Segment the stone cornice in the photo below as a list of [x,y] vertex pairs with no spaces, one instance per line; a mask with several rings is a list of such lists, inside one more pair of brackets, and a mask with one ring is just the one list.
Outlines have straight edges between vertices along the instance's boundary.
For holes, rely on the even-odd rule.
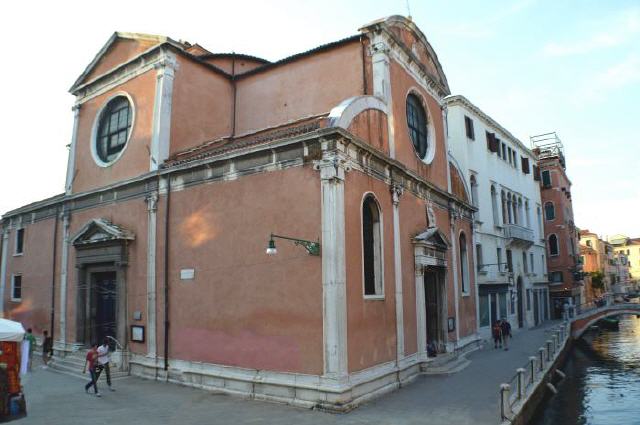
[[499,131],[507,139],[525,151],[533,160],[538,161],[538,157],[517,138],[474,104],[465,97],[461,95],[453,95],[445,98],[444,101],[447,106],[454,106],[458,105],[467,109],[473,113],[488,126]]

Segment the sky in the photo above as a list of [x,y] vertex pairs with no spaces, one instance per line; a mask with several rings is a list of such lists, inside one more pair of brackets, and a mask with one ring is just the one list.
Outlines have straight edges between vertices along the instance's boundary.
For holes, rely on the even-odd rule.
[[454,1],[414,0],[232,1],[119,1],[58,1],[5,2],[0,8],[0,36],[3,52],[0,67],[1,94],[0,115],[2,153],[0,162],[0,213],[63,192],[73,120],[71,108],[74,100],[68,89],[114,31],[153,33],[200,44],[212,52],[239,52],[275,60],[354,34],[363,24],[392,14],[411,15],[437,53],[453,94],[463,94],[527,145],[531,135],[555,131],[564,143],[568,174],[571,180],[576,225],[604,236],[619,233],[640,237],[640,186],[636,177],[640,163],[640,46],[640,0],[516,0]]

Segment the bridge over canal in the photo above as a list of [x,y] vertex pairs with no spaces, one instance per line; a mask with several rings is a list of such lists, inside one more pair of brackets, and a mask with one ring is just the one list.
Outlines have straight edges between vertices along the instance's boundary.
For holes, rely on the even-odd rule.
[[608,303],[602,306],[598,306],[592,305],[588,308],[579,309],[576,315],[570,319],[571,323],[571,336],[576,339],[582,336],[582,334],[598,321],[605,318],[625,314],[629,314],[640,315],[640,304],[636,303]]

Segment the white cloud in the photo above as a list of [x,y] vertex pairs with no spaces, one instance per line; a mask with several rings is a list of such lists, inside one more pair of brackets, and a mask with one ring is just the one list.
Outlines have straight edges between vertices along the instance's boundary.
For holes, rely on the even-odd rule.
[[603,22],[598,26],[608,28],[607,32],[601,31],[596,33],[587,38],[563,43],[555,42],[551,42],[543,47],[543,53],[545,56],[560,57],[587,53],[595,50],[613,47],[625,44],[637,38],[636,36],[640,35],[640,9],[631,9],[622,14],[615,17],[609,22]]

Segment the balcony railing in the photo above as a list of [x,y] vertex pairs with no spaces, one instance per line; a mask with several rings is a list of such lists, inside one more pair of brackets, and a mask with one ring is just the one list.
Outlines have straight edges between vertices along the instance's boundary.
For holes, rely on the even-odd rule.
[[534,240],[534,235],[533,230],[518,225],[512,224],[504,224],[504,231],[505,237],[520,241],[529,244],[533,244]]

